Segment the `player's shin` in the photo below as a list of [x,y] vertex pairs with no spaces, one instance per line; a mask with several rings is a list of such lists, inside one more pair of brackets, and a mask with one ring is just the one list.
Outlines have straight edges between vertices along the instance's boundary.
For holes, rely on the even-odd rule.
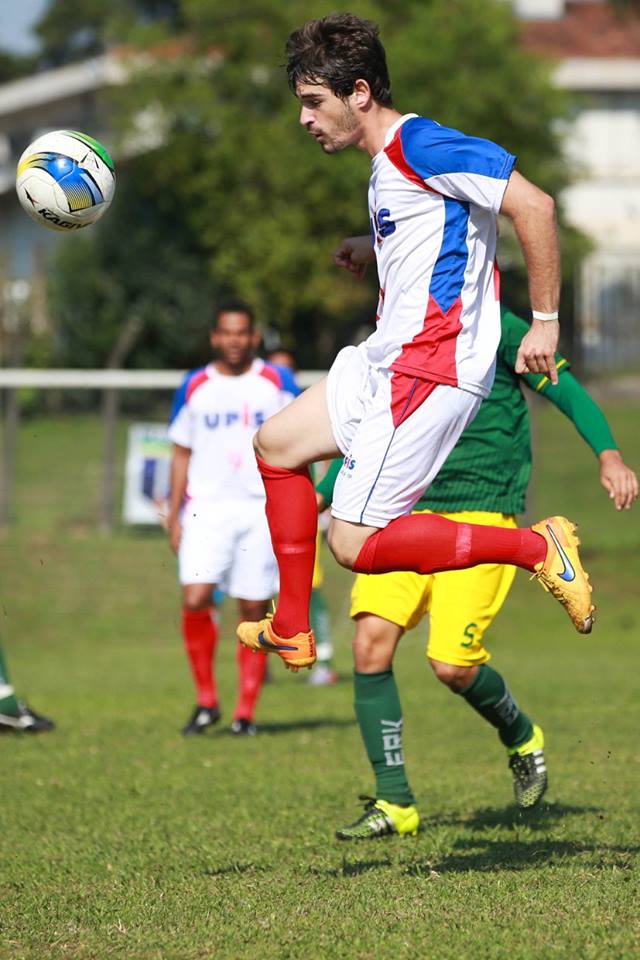
[[515,748],[527,742],[533,734],[533,726],[529,717],[520,710],[507,687],[503,678],[496,670],[486,664],[481,664],[473,681],[468,687],[460,692],[469,705],[496,729],[502,743],[508,748]]
[[11,685],[2,650],[0,647],[0,713],[17,716],[19,712],[19,705],[13,688]]
[[196,688],[197,702],[200,707],[217,707],[218,697],[213,668],[213,662],[218,636],[218,629],[215,610],[211,607],[200,610],[191,610],[185,607],[182,616],[183,637]]
[[234,720],[240,720],[253,721],[256,705],[264,682],[267,665],[267,658],[265,654],[255,653],[238,641],[237,648],[238,680],[238,698],[236,708],[234,712]]
[[415,800],[406,775],[402,742],[402,728],[403,724],[402,709],[393,671],[389,670],[370,674],[354,672],[354,705],[363,741],[376,779],[376,797],[398,805],[414,804]]
[[310,630],[309,611],[315,554],[317,523],[317,510],[315,490],[308,469],[290,470],[269,465],[258,456],[257,463],[264,483],[266,495],[266,511],[274,552],[278,563],[280,578],[280,589],[278,603],[273,622],[273,629],[279,638],[288,638]]

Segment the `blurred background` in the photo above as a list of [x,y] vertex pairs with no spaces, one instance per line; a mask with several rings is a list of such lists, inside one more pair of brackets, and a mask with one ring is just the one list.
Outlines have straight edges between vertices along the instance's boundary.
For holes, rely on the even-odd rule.
[[[303,370],[325,370],[340,346],[361,340],[370,331],[376,297],[374,270],[362,285],[334,269],[330,254],[339,237],[367,231],[366,190],[370,164],[355,150],[330,159],[310,147],[297,122],[297,104],[286,86],[282,45],[290,30],[311,15],[307,2],[272,0],[76,0],[2,0],[0,22],[0,368],[178,371],[207,362],[206,328],[213,301],[233,294],[255,305],[266,349],[289,348]],[[453,127],[494,139],[519,156],[520,171],[556,197],[560,211],[563,255],[562,347],[578,373],[632,389],[640,362],[640,3],[624,0],[369,0],[355,4],[354,11],[379,22],[389,58],[395,103],[400,110],[421,112]],[[43,230],[23,214],[14,191],[15,162],[31,140],[44,131],[67,127],[101,138],[116,160],[118,184],[114,205],[102,222],[72,237]],[[116,414],[164,418],[176,375],[153,380],[157,389],[129,388],[106,393],[77,378],[48,389],[11,386],[41,381],[2,379],[4,438],[0,524],[8,523],[18,421],[38,415],[103,410],[111,488],[118,470]],[[527,317],[529,308],[523,265],[507,224],[502,224],[500,252],[504,301]],[[103,526],[114,523],[114,493],[103,493]],[[335,9],[335,0],[319,0],[311,11],[316,17]]]

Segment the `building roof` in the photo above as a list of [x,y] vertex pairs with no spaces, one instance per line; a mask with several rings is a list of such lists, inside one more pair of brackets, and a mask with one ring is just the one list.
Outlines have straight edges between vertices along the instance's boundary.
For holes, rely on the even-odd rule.
[[640,14],[632,11],[622,12],[616,11],[610,2],[596,2],[589,0],[567,0],[564,15],[557,19],[528,21],[522,24],[522,37],[524,45],[532,51],[553,58],[640,58]]

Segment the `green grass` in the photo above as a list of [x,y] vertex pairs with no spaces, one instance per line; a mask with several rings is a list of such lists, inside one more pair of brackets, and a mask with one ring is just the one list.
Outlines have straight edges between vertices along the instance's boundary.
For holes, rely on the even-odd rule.
[[[1,737],[0,864],[0,957],[4,960],[265,958],[475,958],[633,958],[640,948],[638,924],[638,588],[640,564],[638,513],[615,514],[599,485],[593,458],[556,412],[544,409],[537,417],[536,513],[565,512],[579,519],[599,605],[598,627],[589,638],[574,634],[561,608],[521,575],[489,638],[495,664],[504,672],[519,702],[546,728],[550,774],[548,801],[537,814],[522,816],[514,810],[505,758],[492,731],[432,678],[423,657],[424,630],[413,631],[400,647],[396,669],[405,709],[407,761],[427,828],[415,839],[339,846],[332,831],[357,813],[356,795],[373,787],[353,718],[347,604],[350,576],[327,560],[327,588],[333,612],[338,665],[345,681],[329,689],[312,689],[274,663],[259,709],[260,736],[240,743],[221,731],[187,742],[177,733],[194,700],[178,632],[178,594],[172,557],[159,534],[121,530],[110,538],[96,534],[101,430],[93,417],[28,422],[21,431],[13,527],[0,543],[2,596],[0,627],[18,691],[57,721],[58,729],[47,737]],[[226,721],[231,717],[235,686],[233,608],[227,603],[218,670]],[[607,410],[628,458],[639,466],[638,405]]]

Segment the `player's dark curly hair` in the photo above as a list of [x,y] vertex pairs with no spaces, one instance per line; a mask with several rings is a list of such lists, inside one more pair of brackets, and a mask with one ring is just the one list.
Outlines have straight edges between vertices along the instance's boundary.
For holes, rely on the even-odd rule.
[[363,79],[368,82],[374,100],[382,106],[392,107],[391,89],[384,48],[379,38],[379,30],[376,24],[349,13],[334,13],[323,18],[309,21],[289,36],[285,49],[288,81],[290,87],[295,93],[298,82],[324,84],[337,96],[345,100],[353,91],[356,80]]

